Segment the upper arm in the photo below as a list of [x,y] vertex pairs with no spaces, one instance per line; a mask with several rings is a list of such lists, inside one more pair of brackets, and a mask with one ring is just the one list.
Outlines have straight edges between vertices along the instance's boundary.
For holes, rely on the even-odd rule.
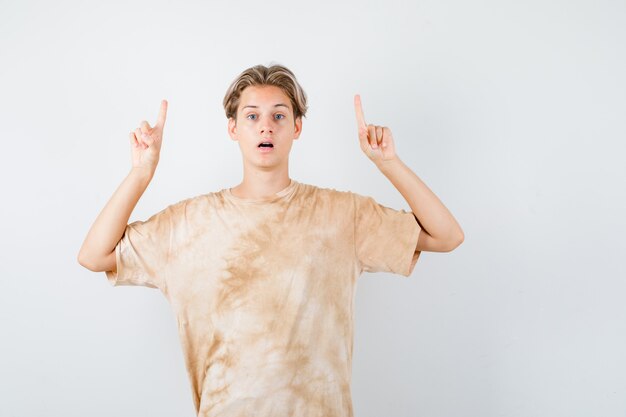
[[449,252],[458,246],[458,243],[452,244],[446,240],[433,238],[425,229],[422,229],[419,236],[416,248],[416,250],[422,251],[439,252]]
[[110,271],[116,272],[117,266],[116,255],[115,248],[111,253],[100,258],[93,258],[85,260],[84,258],[79,255],[79,264],[93,272],[97,272]]
[[107,255],[104,261],[104,271],[106,271],[117,272],[116,263],[116,253],[114,249],[109,255]]
[[127,225],[121,238],[117,244],[115,250],[102,259],[102,267],[105,267],[106,277],[113,286],[128,285],[145,286],[155,288],[164,288],[164,279],[169,260],[170,249],[172,242],[171,236],[172,232],[171,222],[175,205],[170,205],[163,210],[151,216],[146,221],[138,220]]
[[371,197],[351,193],[352,201],[354,205],[354,235],[355,257],[361,270],[365,272],[389,272],[399,274],[406,277],[410,276],[419,257],[420,253],[416,248],[421,227],[412,213],[405,210],[398,210],[382,205]]

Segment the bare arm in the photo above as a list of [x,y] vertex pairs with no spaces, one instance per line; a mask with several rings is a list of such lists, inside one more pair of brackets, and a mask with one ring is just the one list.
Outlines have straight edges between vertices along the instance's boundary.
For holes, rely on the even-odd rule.
[[378,168],[391,182],[406,200],[423,230],[419,237],[416,249],[424,251],[441,252],[450,252],[460,245],[464,240],[464,233],[457,221],[448,209],[430,189],[413,171],[396,156],[393,160],[385,161],[378,164]]
[[78,263],[93,272],[116,271],[115,247],[123,235],[130,216],[138,201],[143,194],[153,177],[153,173],[148,170],[140,168],[133,168],[118,188],[100,213],[91,227],[79,252],[78,257]]
[[162,100],[158,121],[153,129],[145,120],[141,122],[141,127],[130,133],[132,164],[132,169],[102,210],[91,227],[79,251],[77,258],[79,264],[94,272],[111,271],[116,271],[115,247],[122,237],[126,228],[130,215],[152,179],[158,163],[162,140],[162,135],[167,109],[167,101]]
[[365,123],[361,102],[360,95],[355,95],[354,102],[361,149],[376,165],[379,169],[392,183],[402,195],[409,205],[422,230],[419,236],[416,249],[422,251],[447,252],[451,251],[460,245],[464,240],[464,233],[457,221],[441,201],[417,175],[406,165],[400,160],[395,151],[395,145],[391,131],[388,127],[369,124]]

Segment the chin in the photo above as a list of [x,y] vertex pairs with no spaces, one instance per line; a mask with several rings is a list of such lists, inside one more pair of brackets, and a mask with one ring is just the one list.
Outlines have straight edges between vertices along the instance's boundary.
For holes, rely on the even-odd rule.
[[263,167],[267,167],[278,166],[282,164],[284,160],[277,158],[259,158],[256,154],[254,158],[247,158],[245,162],[250,166]]

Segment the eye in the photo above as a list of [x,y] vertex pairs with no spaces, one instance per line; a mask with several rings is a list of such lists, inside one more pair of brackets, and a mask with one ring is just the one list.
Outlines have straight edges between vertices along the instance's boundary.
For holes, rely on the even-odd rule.
[[254,114],[248,114],[250,115],[246,116],[246,118],[249,118],[251,116],[257,116]]
[[285,116],[281,114],[277,114],[276,116],[281,116],[281,119],[284,119],[285,117]]

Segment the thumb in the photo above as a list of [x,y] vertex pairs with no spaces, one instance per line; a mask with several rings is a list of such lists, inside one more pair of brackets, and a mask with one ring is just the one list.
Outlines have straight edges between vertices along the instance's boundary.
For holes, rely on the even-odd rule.
[[153,129],[146,120],[143,120],[140,124],[141,131],[148,134],[152,133]]
[[142,134],[142,139],[146,144],[150,146],[154,143],[154,139],[149,135],[145,133]]

